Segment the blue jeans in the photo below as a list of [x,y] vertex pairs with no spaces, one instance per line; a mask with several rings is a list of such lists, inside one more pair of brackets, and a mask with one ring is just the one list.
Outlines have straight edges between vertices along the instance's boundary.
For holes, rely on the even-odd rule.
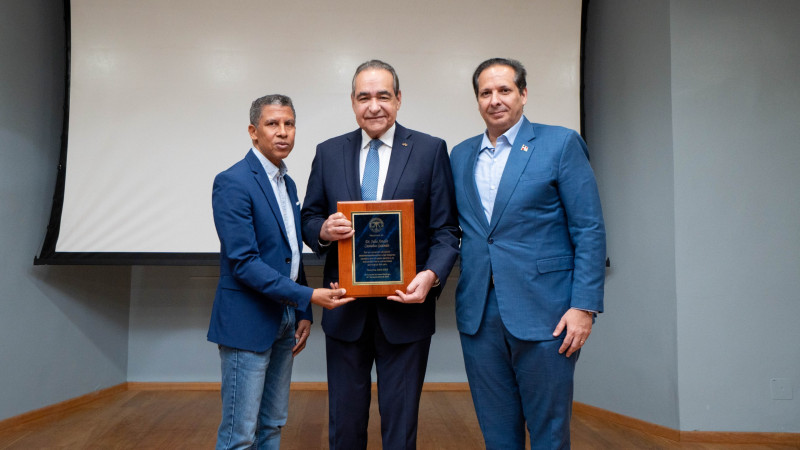
[[277,337],[270,349],[262,353],[257,353],[219,345],[221,362],[222,382],[221,387],[222,409],[222,419],[218,431],[216,449],[243,449],[247,448],[268,449],[279,449],[281,428],[285,425],[287,418],[292,365],[292,348],[295,342],[295,310],[286,306]]

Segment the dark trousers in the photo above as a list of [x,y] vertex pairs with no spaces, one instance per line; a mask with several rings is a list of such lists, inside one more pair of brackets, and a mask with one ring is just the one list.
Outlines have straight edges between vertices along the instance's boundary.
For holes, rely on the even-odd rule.
[[331,450],[350,450],[367,449],[367,433],[371,395],[371,370],[374,361],[376,367],[379,410],[380,414],[383,449],[416,449],[416,444],[419,404],[427,363],[431,339],[427,338],[419,341],[403,344],[393,344],[387,341],[373,310],[368,316],[364,331],[359,339],[354,342],[346,342],[326,336],[326,349],[329,398],[329,444]]
[[531,449],[568,449],[570,445],[570,423],[572,407],[574,370],[579,351],[568,358],[558,352],[564,337],[546,341],[523,341],[512,336],[504,326],[499,312],[495,290],[491,287],[480,327],[475,335],[461,334],[462,347],[469,384],[480,426],[488,450],[512,450],[525,448],[525,424],[531,437]]

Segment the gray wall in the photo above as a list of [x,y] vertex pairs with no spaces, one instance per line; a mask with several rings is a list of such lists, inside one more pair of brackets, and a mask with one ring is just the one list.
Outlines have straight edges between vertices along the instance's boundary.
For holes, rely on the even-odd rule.
[[126,381],[129,297],[129,269],[84,267],[33,267],[32,262],[42,241],[53,193],[60,143],[65,70],[63,9],[60,1],[0,2],[0,127],[0,292],[0,420]]
[[[688,430],[751,430],[800,432],[800,196],[800,25],[800,2],[792,0],[750,1],[686,1],[671,3],[672,97],[675,180],[675,223],[679,389],[681,428]],[[794,386],[793,400],[773,400],[770,385],[771,378],[788,379]]]
[[[218,274],[217,267],[134,267],[132,271],[130,319],[129,364],[128,377],[129,381],[219,381],[219,360],[215,344],[205,341]],[[448,281],[437,309],[437,332],[432,343],[426,380],[434,382],[460,382],[466,380],[455,321],[455,307],[454,292],[458,272],[457,267]],[[325,342],[320,324],[322,309],[314,305],[315,320],[306,349],[294,360],[293,381],[304,382],[326,381]],[[306,267],[309,284],[315,287],[322,286],[321,266]]]
[[605,305],[606,313],[599,317],[577,367],[576,378],[576,400],[672,428],[678,429],[677,363],[674,210],[670,83],[670,42],[669,1],[628,1],[593,1],[589,3],[585,75],[586,136],[599,184],[607,230],[607,251],[613,266],[607,271]]
[[[604,203],[612,268],[608,271],[606,307],[581,358],[576,377],[576,401],[680,430],[800,432],[800,328],[795,323],[800,314],[800,136],[800,56],[796,48],[800,3],[792,1],[674,1],[597,0],[590,2],[586,90],[586,132]],[[61,1],[5,2],[0,7],[0,75],[0,287],[0,419],[125,381],[218,381],[217,351],[204,340],[216,276],[216,268],[156,267],[112,268],[31,266],[46,224],[58,156],[63,70]],[[464,381],[463,368],[453,317],[452,280],[449,293],[439,304],[439,332],[434,336],[429,381]],[[324,380],[323,334],[316,324],[308,349],[296,360],[295,381]],[[791,400],[772,399],[772,378],[789,380]],[[318,268],[309,268],[312,283],[319,283]]]
[[[800,189],[800,52],[799,3],[795,1],[661,1],[610,0],[590,2],[586,81],[587,140],[593,155],[608,227],[608,249],[613,266],[607,274],[606,315],[601,317],[577,371],[576,400],[680,430],[800,432],[800,326]],[[785,379],[791,399],[773,399],[771,379]]]

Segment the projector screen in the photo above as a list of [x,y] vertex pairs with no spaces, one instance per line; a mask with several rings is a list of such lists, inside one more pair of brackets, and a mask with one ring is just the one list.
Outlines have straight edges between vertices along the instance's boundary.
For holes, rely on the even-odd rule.
[[286,163],[303,199],[316,144],[357,128],[350,102],[351,79],[358,64],[372,58],[386,61],[397,69],[403,101],[397,119],[402,125],[446,139],[449,148],[485,130],[472,89],[471,76],[478,63],[492,56],[520,59],[528,71],[528,102],[524,110],[529,120],[581,129],[581,54],[582,0],[418,1],[288,1],[240,0],[229,2],[210,0],[71,0],[69,11],[68,111],[59,186],[46,240],[37,263],[170,262],[172,256],[198,255],[214,261],[219,248],[211,211],[211,188],[214,176],[243,157],[252,144],[247,133],[249,103],[264,94],[279,93],[292,97],[297,113],[296,145]]

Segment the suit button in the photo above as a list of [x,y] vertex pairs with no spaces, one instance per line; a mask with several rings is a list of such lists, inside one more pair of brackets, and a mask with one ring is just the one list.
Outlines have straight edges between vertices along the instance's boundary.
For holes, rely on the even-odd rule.
[[287,264],[291,264],[291,258],[286,258],[285,261]]
[[489,238],[488,241],[489,244],[493,244],[493,238]]

